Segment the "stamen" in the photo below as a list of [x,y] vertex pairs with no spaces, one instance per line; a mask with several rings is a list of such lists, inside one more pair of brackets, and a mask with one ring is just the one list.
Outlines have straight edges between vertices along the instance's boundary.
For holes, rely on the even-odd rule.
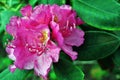
[[74,30],[73,29],[72,25],[70,28],[70,31]]
[[32,48],[36,48],[36,46],[32,46]]
[[44,52],[42,51],[41,51],[36,54],[39,56]]
[[32,52],[32,49],[30,48],[27,49],[31,52]]
[[68,29],[69,25],[69,21],[67,20],[66,28],[67,27]]
[[28,43],[24,46],[27,47],[28,47]]
[[36,54],[37,53],[40,51],[36,50]]
[[76,26],[75,23],[73,23],[73,27],[75,30]]

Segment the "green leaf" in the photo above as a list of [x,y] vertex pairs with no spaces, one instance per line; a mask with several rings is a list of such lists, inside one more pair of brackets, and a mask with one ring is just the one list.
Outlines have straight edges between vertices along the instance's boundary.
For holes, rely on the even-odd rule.
[[102,59],[97,60],[97,61],[99,65],[103,70],[112,71],[114,68],[114,63],[112,59],[113,54],[111,55],[106,57]]
[[120,66],[120,49],[118,49],[114,54],[112,58],[112,59],[116,66]]
[[0,1],[0,5],[1,7],[0,8],[5,7],[3,8],[7,8],[7,7],[5,3]]
[[120,30],[120,21],[119,23],[120,19],[120,15],[119,14],[120,10],[120,6],[117,1],[113,0],[105,0],[105,2],[102,0],[72,0],[73,5],[72,3],[74,9],[75,9],[78,14],[79,17],[86,23],[94,27],[107,30]]
[[29,0],[29,4],[33,6],[35,5],[38,0]]
[[[95,65],[95,63],[93,67],[93,63],[92,66],[90,69],[90,74],[93,80],[95,79],[96,80],[107,80],[107,79],[102,78],[108,76],[108,74],[109,74],[107,70],[106,71],[101,69],[99,66],[100,65]],[[87,65],[86,64],[86,66],[87,66]],[[89,64],[89,66],[90,66],[90,65]],[[88,68],[89,68],[89,67],[88,66]],[[114,79],[113,78],[113,80],[114,80]]]
[[6,46],[6,44],[9,44],[7,43],[13,39],[13,38],[10,34],[6,33],[5,32],[2,38],[2,42],[4,49]]
[[115,0],[119,3],[120,3],[120,0]]
[[12,11],[8,10],[9,11],[2,11],[0,17],[1,15],[1,20],[0,33],[4,30],[5,30],[6,26],[6,25],[9,21],[11,17],[17,15],[17,16],[20,15],[19,12]]
[[3,80],[27,80],[25,79],[27,75],[28,75],[30,71],[28,71],[16,69],[14,73],[11,73],[8,68],[6,69],[1,73],[0,74],[0,79]]
[[3,46],[2,39],[4,36],[4,32],[0,33],[0,40],[1,38],[0,43],[0,58],[2,58],[7,55],[5,51],[5,48]]
[[8,3],[9,7],[13,6],[12,5],[12,1],[13,2],[15,1],[9,0]]
[[84,79],[84,75],[80,68],[74,65],[70,62],[64,59],[60,59],[58,63],[54,64],[54,70],[56,74],[56,75],[58,78],[58,80],[83,80]]
[[12,62],[8,57],[1,57],[0,55],[0,62],[1,60],[0,67],[0,71],[8,67]]
[[120,31],[113,31],[114,34],[120,38]]
[[48,0],[38,0],[38,3],[41,4],[48,4]]
[[48,79],[51,80],[57,80],[57,77],[53,68],[53,66],[52,66],[50,71],[48,75]]
[[85,41],[83,45],[78,48],[75,48],[76,52],[77,50],[79,54],[78,55],[78,60],[94,60],[103,58],[111,54],[119,47],[120,43],[120,39],[116,36],[110,33],[103,31],[87,31],[85,34]]
[[48,4],[52,4],[50,5],[55,4],[61,5],[65,4],[65,0],[48,0]]
[[[56,4],[61,5],[65,4],[65,0],[38,0],[39,4],[52,4],[50,5]],[[31,0],[31,1],[32,1],[33,0]]]

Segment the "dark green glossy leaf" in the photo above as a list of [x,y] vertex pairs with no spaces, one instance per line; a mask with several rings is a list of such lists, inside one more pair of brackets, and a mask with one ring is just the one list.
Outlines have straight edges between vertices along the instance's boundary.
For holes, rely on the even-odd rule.
[[7,54],[4,47],[3,46],[3,41],[2,40],[4,36],[4,31],[0,33],[0,39],[1,37],[0,44],[0,58],[5,57]]
[[11,17],[17,15],[17,16],[20,15],[19,12],[12,11],[8,10],[9,11],[2,11],[0,15],[1,16],[1,20],[0,33],[4,30],[5,30],[6,26],[6,25],[9,21]]
[[25,80],[27,75],[28,75],[30,71],[21,70],[17,69],[14,73],[11,73],[8,68],[6,69],[1,73],[0,74],[0,79],[3,80]]
[[120,49],[118,49],[114,54],[112,58],[112,59],[116,66],[120,66]]
[[120,15],[119,14],[120,10],[120,6],[117,1],[113,0],[105,0],[105,2],[102,0],[72,0],[73,6],[73,7],[76,11],[78,13],[79,17],[83,19],[85,23],[86,23],[94,27],[107,30],[120,30],[120,21],[119,23],[120,19]]
[[115,0],[119,3],[120,3],[120,0]]
[[37,1],[41,4],[51,4],[51,5],[55,4],[60,5],[65,4],[65,0],[39,0]]
[[38,0],[38,3],[41,4],[48,4],[48,0]]
[[65,0],[48,0],[48,4],[52,4],[50,5],[55,4],[61,5],[65,4]]
[[112,71],[114,68],[114,63],[112,59],[113,54],[111,55],[106,57],[102,59],[97,60],[98,63],[103,70]]
[[58,80],[83,80],[84,79],[84,75],[80,68],[74,65],[70,62],[64,59],[60,59],[58,63],[54,64],[54,70],[56,74],[56,75],[58,78]]
[[103,58],[111,54],[119,47],[120,43],[120,39],[116,36],[110,33],[103,31],[87,31],[85,35],[85,41],[83,45],[78,48],[75,48],[76,52],[77,50],[79,54],[78,56],[78,60],[94,60]]
[[6,7],[5,3],[4,3],[0,1],[0,6],[2,7]]
[[120,38],[120,31],[113,31],[114,34]]
[[29,4],[33,6],[35,5],[35,3],[39,0],[29,0]]

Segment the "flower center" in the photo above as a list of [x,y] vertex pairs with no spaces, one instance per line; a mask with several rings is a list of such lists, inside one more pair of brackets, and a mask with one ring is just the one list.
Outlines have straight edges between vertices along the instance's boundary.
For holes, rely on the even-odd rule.
[[46,31],[42,31],[42,37],[40,37],[40,42],[42,43],[46,43],[48,39],[48,32]]
[[48,32],[46,31],[42,31],[41,34],[41,36],[38,36],[38,40],[35,41],[35,44],[30,43],[32,44],[26,44],[26,48],[27,47],[29,52],[32,53],[37,53],[38,57],[39,56],[44,52],[45,52],[47,48],[46,49],[46,45],[48,41],[49,37],[48,36]]
[[45,51],[45,47],[46,46],[42,45],[39,44],[35,46],[33,45],[29,45],[27,46],[26,44],[26,48],[27,47],[29,52],[34,54],[35,53],[39,56]]

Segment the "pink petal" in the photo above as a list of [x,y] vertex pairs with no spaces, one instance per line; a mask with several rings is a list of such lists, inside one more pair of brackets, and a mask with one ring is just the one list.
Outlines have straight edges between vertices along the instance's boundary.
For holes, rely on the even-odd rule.
[[6,29],[8,33],[14,36],[16,35],[18,24],[19,26],[19,18],[15,16],[14,16],[10,19],[10,23],[8,25],[7,23]]
[[[14,55],[16,58],[15,63],[14,63],[17,68],[23,69],[27,61],[28,62],[33,59],[29,56],[32,56],[32,54],[29,54],[28,51],[27,52],[23,45],[24,44],[20,42],[22,41],[19,37],[19,39],[14,41],[14,43],[16,46],[14,49]],[[31,63],[31,65],[32,65],[32,64]]]
[[[71,10],[62,8],[62,5],[61,8],[57,5],[52,5],[54,6],[51,6],[52,20],[53,21],[54,21],[59,24],[60,27],[63,27],[66,23],[68,15],[70,12],[70,11]],[[55,19],[56,16],[56,21]]]
[[16,58],[15,62],[14,63],[17,68],[23,69],[24,67],[24,65],[25,61],[24,63],[25,56],[23,52],[22,53],[22,49],[17,47],[14,52],[14,54]]
[[36,59],[34,66],[35,73],[39,76],[42,76],[43,78],[47,78],[47,75],[50,69],[52,62],[52,60],[50,56],[44,53]]
[[24,68],[24,69],[28,69],[29,70],[34,68],[34,62],[36,57],[33,55],[32,56],[28,56],[25,61]]
[[71,34],[70,36],[64,38],[64,40],[65,44],[73,46],[77,46],[77,47],[83,44],[84,40],[83,36],[84,38],[84,32],[83,31],[78,29],[74,29]]
[[84,22],[78,17],[76,21],[77,21],[76,24],[79,25],[84,24]]
[[32,18],[30,19],[39,23],[37,24],[49,24],[49,23],[51,19],[50,6],[48,5],[41,5],[36,7],[35,7],[32,14],[30,18]]
[[15,50],[14,55],[15,53],[16,59],[15,63],[14,63],[17,68],[24,69],[33,69],[34,67],[34,65],[35,55],[30,53],[24,49],[22,48],[18,48],[18,46]]
[[32,11],[32,6],[28,5],[24,7],[21,9],[21,14],[24,16],[28,16],[29,17],[31,15]]
[[77,58],[77,52],[76,52],[72,50],[72,46],[69,46],[64,44],[62,47],[62,50],[72,58],[72,60],[78,59]]
[[61,49],[54,43],[51,41],[49,41],[48,46],[49,50],[46,52],[49,56],[50,55],[53,60],[53,62],[58,62],[59,58],[59,54]]
[[70,14],[68,18],[69,23],[68,26],[75,26],[72,24],[76,24],[76,18],[75,18],[76,16],[75,12],[71,12],[71,16]]
[[62,46],[63,42],[63,38],[62,35],[59,31],[59,25],[52,21],[51,24],[51,26],[50,26],[52,30],[52,38],[56,40],[57,41],[59,46]]

